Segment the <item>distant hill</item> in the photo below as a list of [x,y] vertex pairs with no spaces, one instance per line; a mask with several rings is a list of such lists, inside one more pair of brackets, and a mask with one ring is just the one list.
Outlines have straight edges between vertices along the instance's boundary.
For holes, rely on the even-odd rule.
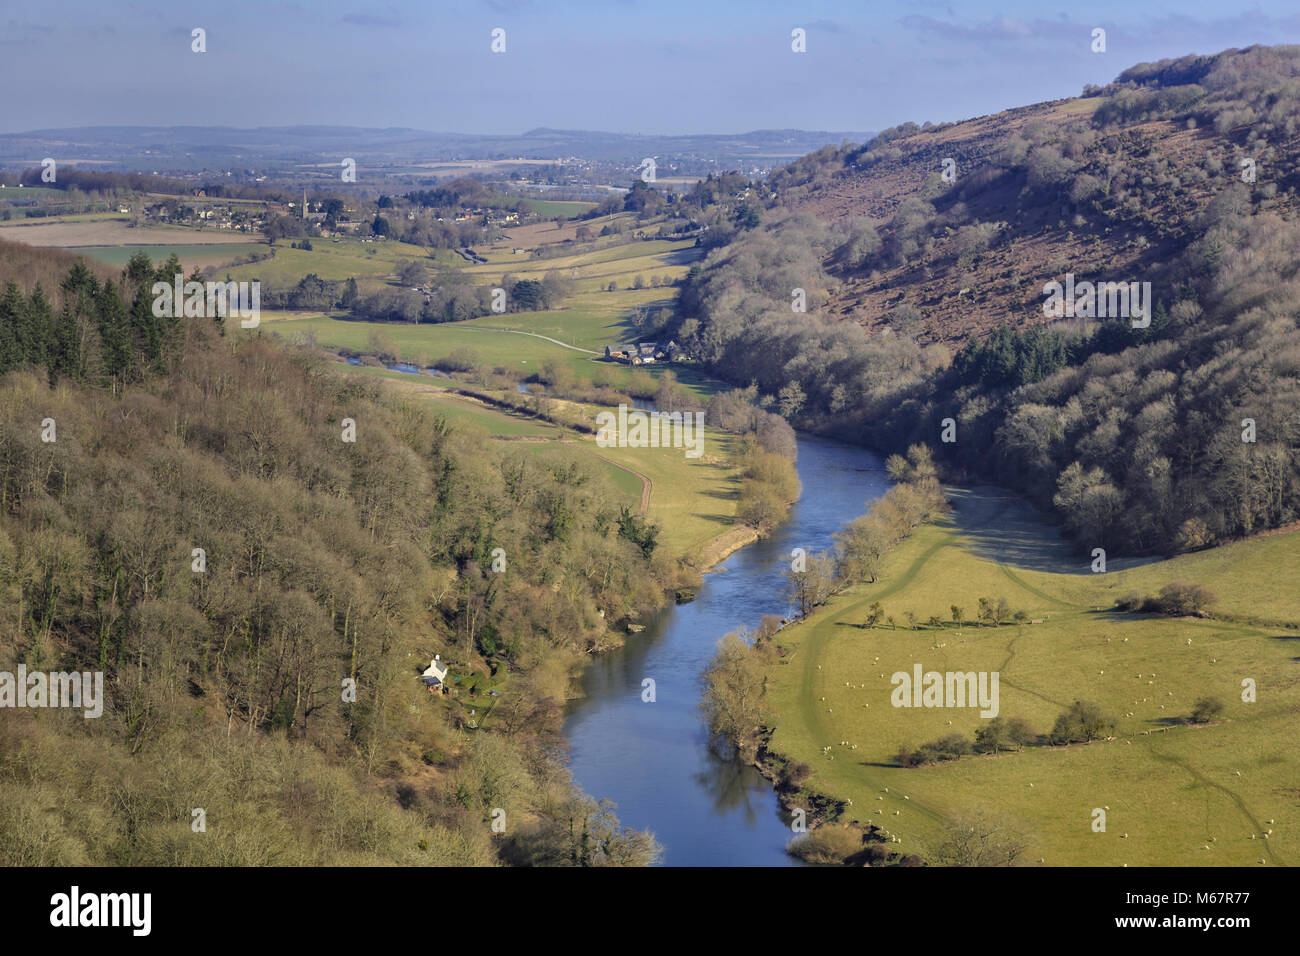
[[228,127],[84,127],[40,130],[0,135],[0,166],[31,165],[46,156],[61,156],[131,168],[192,169],[228,166],[330,161],[345,155],[361,162],[406,162],[448,159],[558,159],[576,156],[591,160],[637,163],[646,155],[717,161],[721,169],[758,164],[771,167],[829,144],[863,141],[870,133],[785,130],[766,130],[732,134],[667,136],[537,128],[520,135],[485,135],[398,128],[373,129],[356,127],[312,125],[247,129]]
[[1296,101],[1285,90],[1294,85],[1297,59],[1284,48],[1254,48],[1138,65],[1122,73],[1110,87],[1088,89],[1083,97],[1036,104],[960,122],[921,126],[909,122],[856,149],[843,150],[810,181],[781,191],[781,206],[839,226],[870,223],[881,240],[879,251],[852,261],[842,256],[830,272],[842,281],[826,308],[876,331],[894,325],[924,341],[960,346],[973,334],[986,334],[1001,323],[1042,322],[1043,281],[1072,272],[1080,279],[1148,277],[1200,233],[1202,215],[1226,184],[1241,183],[1242,161],[1253,157],[1258,185],[1252,186],[1254,213],[1276,212],[1289,218],[1299,212],[1300,156]]
[[[1134,66],[1079,98],[1043,103],[957,123],[897,126],[860,147],[819,149],[753,185],[765,208],[733,217],[735,229],[683,282],[674,334],[718,375],[740,386],[751,384],[791,421],[899,452],[913,442],[930,443],[947,474],[1011,485],[1058,514],[1079,547],[1148,554],[1192,550],[1300,520],[1300,47],[1255,47]],[[1049,288],[1076,284],[1077,311],[1048,314]],[[1141,310],[1127,310],[1117,284],[1149,292]],[[1111,286],[1088,304],[1088,282]]]

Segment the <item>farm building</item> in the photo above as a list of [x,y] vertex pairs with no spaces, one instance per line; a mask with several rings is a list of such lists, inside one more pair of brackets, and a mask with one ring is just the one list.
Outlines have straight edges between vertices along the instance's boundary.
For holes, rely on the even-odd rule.
[[643,365],[652,364],[658,361],[676,361],[684,357],[681,348],[672,340],[667,342],[655,343],[641,343],[616,346],[605,346],[605,358],[611,360],[633,365]]

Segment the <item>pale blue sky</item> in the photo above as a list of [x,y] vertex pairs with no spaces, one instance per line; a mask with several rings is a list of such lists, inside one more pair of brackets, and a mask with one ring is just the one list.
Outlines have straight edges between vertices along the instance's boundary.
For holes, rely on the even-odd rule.
[[[1261,43],[1300,43],[1300,9],[1293,0],[1261,2],[1240,8],[1197,0],[1053,5],[1053,0],[1016,0],[998,3],[882,0],[465,0],[406,2],[231,0],[44,0],[0,11],[0,87],[6,92],[0,132],[83,125],[253,125],[330,124],[514,134],[539,126],[653,133],[737,132],[760,128],[876,130],[907,120],[952,120],[1079,93],[1084,83],[1104,83],[1135,62]],[[206,28],[208,51],[201,55],[190,52],[190,29]],[[1108,30],[1106,54],[1089,50],[1094,26]],[[790,30],[807,30],[807,53],[790,52]],[[490,31],[506,29],[507,53],[490,53]]]

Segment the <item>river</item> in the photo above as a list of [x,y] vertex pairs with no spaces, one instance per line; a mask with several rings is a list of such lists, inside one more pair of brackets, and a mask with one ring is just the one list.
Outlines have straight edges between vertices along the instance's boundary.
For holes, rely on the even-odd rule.
[[[793,835],[771,785],[754,768],[712,754],[698,707],[703,672],[714,655],[718,639],[739,627],[755,628],[766,613],[790,618],[794,612],[785,594],[785,573],[790,567],[792,548],[801,547],[810,553],[831,547],[833,534],[889,486],[880,458],[867,451],[817,437],[799,436],[797,465],[803,493],[785,522],[767,538],[739,550],[708,575],[693,603],[663,609],[620,649],[595,658],[583,676],[584,697],[571,702],[565,725],[575,780],[587,793],[615,801],[620,822],[629,827],[651,830],[664,848],[662,864],[680,866],[776,866],[797,864],[783,849]],[[642,702],[642,679],[654,679],[656,702]]]

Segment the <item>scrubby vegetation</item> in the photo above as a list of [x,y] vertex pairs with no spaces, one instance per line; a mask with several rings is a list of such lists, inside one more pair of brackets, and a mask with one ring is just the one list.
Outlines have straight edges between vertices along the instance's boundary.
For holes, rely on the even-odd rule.
[[1144,597],[1135,591],[1119,599],[1116,603],[1117,610],[1137,613],[1141,612],[1161,614],[1171,616],[1202,616],[1206,614],[1208,607],[1217,601],[1215,594],[1203,585],[1186,582],[1172,582],[1162,587],[1157,595]]
[[[659,604],[677,572],[655,552],[652,530],[620,510],[598,476],[576,464],[550,465],[497,447],[370,383],[335,372],[311,349],[283,347],[202,318],[147,324],[138,306],[155,272],[134,260],[118,280],[72,267],[47,311],[9,290],[0,324],[8,371],[0,388],[0,669],[103,670],[108,705],[99,721],[61,711],[7,710],[0,766],[0,855],[7,864],[645,863],[657,852],[649,836],[623,831],[610,811],[576,792],[561,761],[560,701],[584,656],[616,639],[612,627]],[[436,651],[471,685],[494,673],[496,694],[478,699],[428,694],[417,677]],[[39,351],[42,327],[78,351]],[[489,818],[498,807],[506,812],[506,833],[494,835]],[[206,833],[190,829],[195,807],[206,811]],[[47,418],[57,425],[57,440],[41,440]]]
[[[937,464],[953,476],[975,476],[1016,488],[1058,515],[1083,552],[1098,547],[1130,553],[1174,553],[1240,537],[1300,518],[1297,325],[1300,312],[1294,251],[1300,239],[1294,204],[1300,47],[1246,49],[1134,67],[1103,91],[1098,112],[1052,113],[1054,122],[1005,113],[990,140],[971,140],[980,150],[957,158],[963,173],[951,184],[940,179],[937,163],[953,147],[928,145],[953,127],[905,125],[858,149],[826,149],[771,177],[781,194],[756,227],[740,228],[731,244],[713,251],[682,286],[677,335],[724,379],[758,385],[759,400],[801,426],[848,434],[885,451],[936,440],[946,418],[955,421],[955,441],[936,443]],[[1043,323],[1042,283],[1087,271],[1091,279],[1151,281],[1154,308],[1145,329],[1119,319]],[[1017,315],[952,353],[936,342],[955,331],[934,327],[934,314],[987,313],[964,296],[989,297],[991,284]],[[830,186],[857,189],[871,217],[851,208],[832,224],[807,212]],[[1199,136],[1192,153],[1168,153],[1160,136],[1135,125],[1157,119]],[[1030,273],[1015,265],[1017,255],[1038,241],[1060,244],[1062,255]],[[850,288],[881,303],[879,314],[851,315]],[[870,189],[877,170],[893,193],[888,202]],[[902,176],[924,179],[921,188],[896,192]],[[795,289],[803,290],[808,312],[791,311]]]

